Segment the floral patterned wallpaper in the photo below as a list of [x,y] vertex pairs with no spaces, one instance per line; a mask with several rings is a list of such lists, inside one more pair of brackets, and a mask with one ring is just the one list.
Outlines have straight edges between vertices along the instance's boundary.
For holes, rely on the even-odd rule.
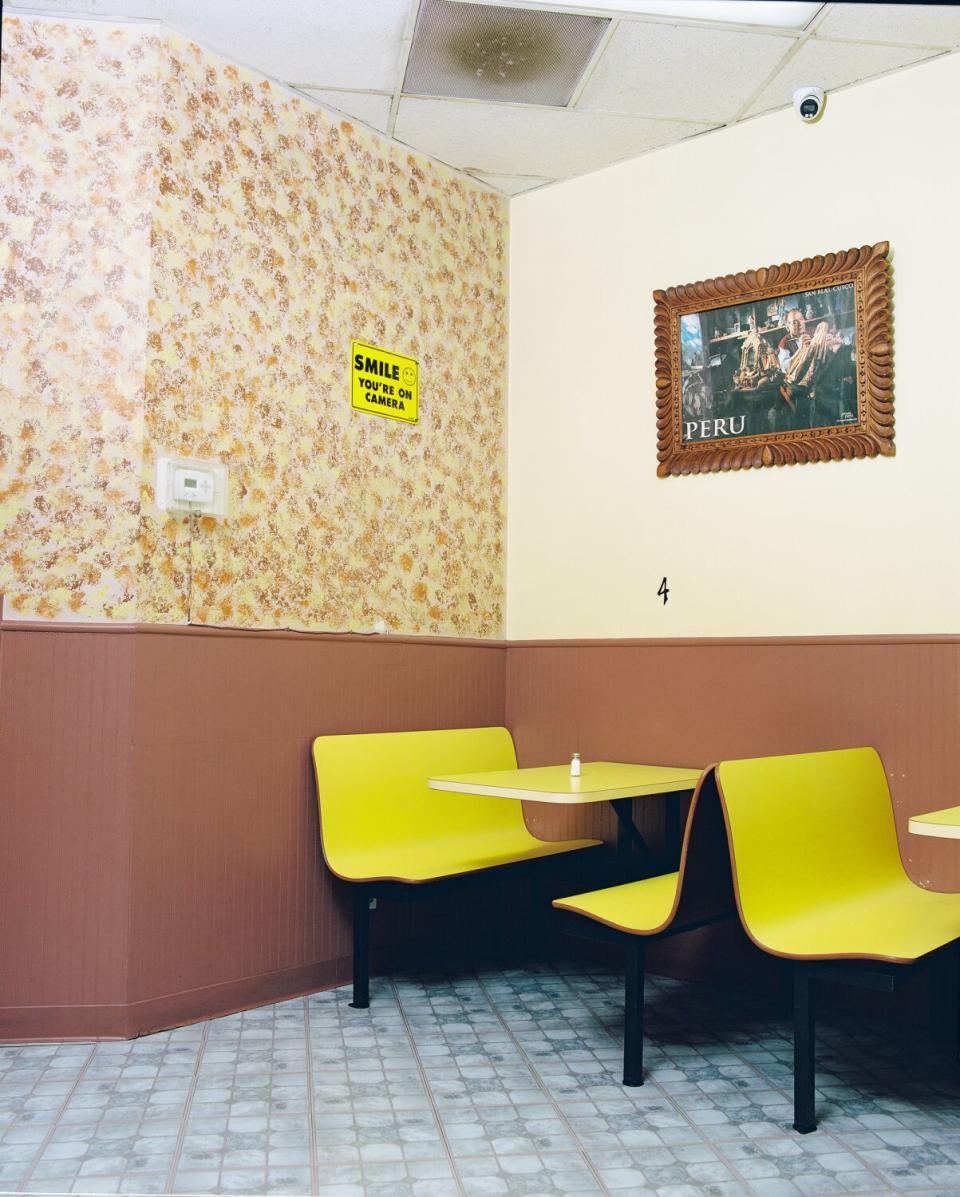
[[[392,631],[485,637],[502,634],[504,410],[506,335],[506,206],[500,197],[424,158],[170,34],[155,45],[143,30],[127,30],[125,36],[160,64],[147,73],[156,100],[143,106],[137,130],[123,120],[112,134],[147,173],[123,219],[146,206],[151,252],[129,245],[126,269],[149,274],[151,294],[132,304],[126,346],[142,355],[130,364],[139,389],[122,430],[130,447],[142,442],[123,474],[125,517],[79,472],[71,501],[81,505],[50,575],[39,576],[15,521],[4,534],[21,554],[0,581],[19,609],[63,617],[62,568],[76,537],[91,538],[108,570],[129,580],[127,605],[110,607],[95,587],[72,609],[85,616],[240,626],[369,631],[382,618]],[[349,355],[353,338],[420,359],[420,423],[409,426],[350,408]],[[230,514],[224,523],[170,519],[152,506],[155,459],[161,451],[220,460],[230,471]],[[42,123],[30,144],[43,145],[54,116],[57,69],[41,77],[39,59],[15,46],[9,50]],[[59,61],[91,28],[36,22],[31,35]],[[3,441],[0,460],[0,514],[8,487],[23,486],[24,468]],[[97,241],[77,258],[88,291],[106,291]],[[50,461],[52,442],[63,439],[61,412],[41,410],[39,460]],[[32,166],[38,149],[10,142],[5,114],[3,146]],[[54,346],[67,378],[77,373],[69,346]],[[32,401],[24,365],[17,365],[13,389]],[[90,440],[86,470],[102,470],[103,450]],[[86,313],[72,316],[80,340],[88,335]],[[0,190],[0,201],[21,196],[17,182]],[[76,450],[68,440],[62,450],[72,465]],[[62,497],[49,523],[62,522]]]
[[158,56],[156,40],[133,28],[9,18],[4,21],[0,138],[0,591],[6,593],[6,612],[25,617],[128,619],[135,617],[143,421]]

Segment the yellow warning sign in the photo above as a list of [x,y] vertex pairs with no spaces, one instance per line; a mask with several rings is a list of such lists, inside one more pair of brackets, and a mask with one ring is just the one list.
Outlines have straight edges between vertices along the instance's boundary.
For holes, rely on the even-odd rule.
[[354,409],[410,423],[416,423],[418,419],[418,362],[413,359],[362,343],[353,341],[351,351],[352,405]]

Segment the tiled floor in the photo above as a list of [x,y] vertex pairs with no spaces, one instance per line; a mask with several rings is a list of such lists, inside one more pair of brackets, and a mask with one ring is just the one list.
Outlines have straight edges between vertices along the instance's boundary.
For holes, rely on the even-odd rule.
[[346,989],[323,993],[133,1042],[0,1047],[0,1192],[324,1194],[333,1197],[491,1197],[502,1194],[657,1194],[661,1197],[787,1197],[848,1194],[960,1194],[960,1081],[923,1042],[904,1043],[891,1026],[831,1016],[820,1023],[818,1132],[802,1138],[790,1130],[791,1046],[787,1025],[740,997],[653,977],[647,983],[647,1084],[636,1090],[621,1087],[621,979],[572,967],[547,969],[375,982],[370,1011],[352,1011]]

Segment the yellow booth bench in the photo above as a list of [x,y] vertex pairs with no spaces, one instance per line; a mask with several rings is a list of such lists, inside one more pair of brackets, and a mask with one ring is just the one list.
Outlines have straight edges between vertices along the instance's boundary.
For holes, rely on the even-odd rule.
[[623,1085],[643,1085],[643,1041],[645,960],[647,943],[718,921],[734,913],[723,821],[719,809],[713,768],[701,774],[687,815],[678,871],[555,900],[552,905],[563,913],[565,930],[571,935],[617,943],[625,953]]
[[[822,978],[891,991],[897,973],[960,940],[960,894],[931,892],[910,881],[901,860],[887,780],[879,755],[872,747],[722,762],[717,768],[718,788],[727,832],[736,904],[745,932],[761,950],[794,961],[794,1128],[803,1134],[815,1129],[814,1032],[813,982]],[[954,988],[952,1017],[955,1028],[957,994]],[[949,968],[956,977],[956,947]]]
[[433,886],[498,869],[556,857],[600,845],[600,840],[578,839],[553,842],[538,839],[526,829],[521,802],[502,798],[444,793],[427,788],[430,776],[517,768],[515,750],[509,730],[500,726],[483,728],[324,736],[314,739],[312,751],[318,796],[322,850],[327,865],[336,876],[353,885],[353,1007],[369,1006],[369,915],[371,900],[414,887]]

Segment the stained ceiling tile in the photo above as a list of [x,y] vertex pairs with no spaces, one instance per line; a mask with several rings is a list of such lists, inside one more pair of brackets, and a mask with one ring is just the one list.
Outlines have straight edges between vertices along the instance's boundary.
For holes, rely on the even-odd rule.
[[502,105],[405,98],[401,101],[395,135],[401,140],[458,167],[484,174],[522,174],[559,178],[591,170],[707,129],[710,125],[646,120],[639,117]]
[[484,3],[450,2],[446,0],[422,0],[403,84],[403,94],[465,98],[483,101],[567,106],[609,23],[608,19],[520,7],[499,7]]
[[391,96],[365,92],[333,91],[310,88],[303,88],[302,90],[324,106],[353,117],[382,132],[386,131],[389,119],[391,104]]
[[821,36],[892,42],[903,44],[954,47],[960,45],[960,8],[954,5],[932,4],[863,4],[840,3],[833,6],[818,29]]
[[753,115],[788,105],[792,102],[792,93],[797,88],[810,83],[819,85],[827,91],[877,75],[939,53],[935,51],[887,46],[861,45],[844,42],[830,42],[814,37],[809,40],[773,79],[749,108],[745,115]]
[[605,111],[718,123],[727,120],[739,110],[757,86],[795,45],[794,37],[639,22],[624,22],[617,28],[575,107],[580,111]]

